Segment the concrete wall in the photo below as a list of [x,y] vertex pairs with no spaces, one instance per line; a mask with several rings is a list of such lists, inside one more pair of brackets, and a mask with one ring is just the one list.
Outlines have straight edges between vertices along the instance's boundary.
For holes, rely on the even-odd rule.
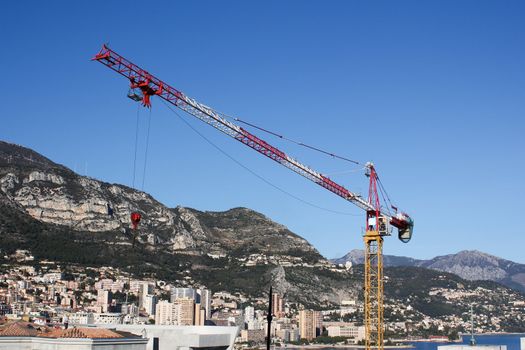
[[146,350],[147,343],[147,339],[83,339],[61,338],[57,339],[49,338],[27,337],[0,337],[0,350],[86,350]]
[[0,350],[32,350],[32,338],[28,337],[4,337],[0,338]]
[[153,338],[159,338],[159,350],[183,350],[214,347],[221,348],[226,348],[229,350],[233,350],[233,344],[239,332],[239,327],[201,326],[181,326],[159,325],[96,325],[97,327],[115,329],[120,331],[124,331],[149,338],[147,350],[153,350]]
[[507,350],[507,346],[505,345],[479,345],[471,346],[467,344],[464,344],[460,345],[446,345],[438,346],[438,350]]

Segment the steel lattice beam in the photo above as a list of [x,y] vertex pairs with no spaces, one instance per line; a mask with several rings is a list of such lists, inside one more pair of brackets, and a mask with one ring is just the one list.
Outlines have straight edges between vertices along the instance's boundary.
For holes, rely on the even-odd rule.
[[[159,97],[237,140],[269,158],[277,162],[359,207],[364,210],[375,210],[375,203],[370,203],[327,177],[294,159],[270,144],[225,119],[212,109],[198,102],[162,81],[148,72],[129,61],[104,45],[101,50],[93,59],[103,64],[127,78],[130,82],[132,88],[140,89],[143,94],[143,102],[144,106],[150,106],[149,97],[155,95]],[[408,223],[397,217],[383,213],[394,227],[406,227]]]

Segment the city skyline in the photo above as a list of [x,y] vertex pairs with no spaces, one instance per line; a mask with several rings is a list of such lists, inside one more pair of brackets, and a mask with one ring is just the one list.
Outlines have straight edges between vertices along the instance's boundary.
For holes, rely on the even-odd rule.
[[[117,327],[129,327],[140,333],[146,325],[164,326],[201,326],[214,324],[218,326],[240,327],[239,343],[263,343],[267,329],[268,295],[250,295],[242,292],[212,291],[189,284],[186,279],[169,284],[152,278],[144,279],[130,279],[128,273],[111,267],[88,268],[78,267],[62,267],[49,263],[36,268],[27,264],[33,260],[22,260],[21,254],[18,263],[4,270],[0,277],[0,322],[4,316],[11,320],[30,317],[36,326],[61,325],[73,328],[89,326],[98,328]],[[453,279],[449,283],[435,282],[432,288],[421,290],[421,282],[411,287],[410,295],[396,299],[389,299],[385,306],[388,311],[386,326],[392,339],[443,339],[456,340],[459,332],[467,332],[471,328],[470,318],[466,317],[474,300],[478,301],[475,315],[475,333],[522,331],[524,296],[519,292],[481,282],[454,287]],[[363,312],[363,301],[356,290],[354,297],[340,300],[329,306],[306,306],[279,293],[272,294],[274,319],[271,326],[271,336],[286,343],[327,341],[338,342],[344,341],[348,344],[361,344],[366,336],[362,322]],[[433,314],[435,307],[446,301],[448,313],[440,315]],[[135,298],[132,303],[124,302],[124,292]],[[425,307],[418,298],[434,299]],[[206,317],[207,307],[214,309],[211,318]],[[212,326],[208,331],[200,330],[204,333],[214,332]],[[87,269],[91,270],[90,277],[86,276]],[[343,269],[338,273],[349,273]],[[154,307],[148,304],[154,300]]]

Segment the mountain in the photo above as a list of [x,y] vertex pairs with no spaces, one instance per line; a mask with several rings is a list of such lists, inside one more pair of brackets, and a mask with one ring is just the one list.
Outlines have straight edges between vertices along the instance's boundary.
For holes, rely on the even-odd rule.
[[490,280],[498,282],[512,288],[525,292],[525,264],[520,264],[491,255],[474,250],[472,251],[462,251],[456,254],[441,256],[436,257],[418,265],[427,268],[449,272],[456,274],[467,280]]
[[[525,265],[506,260],[498,257],[474,250],[465,250],[454,254],[439,256],[429,260],[419,260],[408,257],[385,255],[383,262],[385,266],[413,266],[422,267],[435,270],[453,273],[467,280],[489,280],[497,282],[520,291],[525,292]],[[362,264],[364,261],[364,252],[361,250],[353,250],[341,258],[330,260],[338,264],[343,264],[349,261],[353,264]]]
[[[0,273],[5,272],[6,267],[18,264],[17,256],[20,251],[33,256],[31,264],[40,269],[44,263],[88,271],[96,267],[111,266],[131,273],[138,278],[153,278],[171,283],[177,286],[205,286],[215,292],[226,291],[243,295],[248,301],[264,297],[270,283],[289,302],[315,308],[332,309],[344,300],[363,300],[363,271],[361,265],[350,269],[338,268],[321,256],[315,248],[298,235],[263,215],[247,208],[235,208],[222,212],[211,212],[182,207],[168,208],[146,193],[122,185],[112,184],[81,176],[35,152],[21,146],[0,142]],[[469,299],[475,296],[481,305],[501,305],[495,310],[479,310],[496,313],[510,323],[505,329],[525,329],[522,324],[512,325],[514,302],[522,302],[524,298],[508,288],[495,283],[466,281],[455,275],[432,271],[422,267],[390,267],[385,270],[385,300],[390,317],[394,320],[400,310],[414,322],[424,319],[428,315],[443,317],[455,314],[459,319],[468,307]],[[142,220],[137,231],[131,230],[129,217],[132,211],[141,212]],[[392,265],[397,264],[398,258],[392,258]]]
[[[365,258],[364,254],[364,250],[354,249],[342,257],[329,260],[333,263],[338,264],[345,264],[346,262],[350,262],[354,265],[363,264]],[[406,257],[397,256],[389,255],[383,255],[383,264],[386,266],[420,266],[417,264],[421,261],[412,258]]]
[[130,234],[130,215],[134,210],[142,214],[139,242],[171,251],[186,254],[224,254],[232,249],[247,248],[264,251],[271,241],[273,253],[283,253],[289,251],[299,250],[316,259],[325,260],[306,240],[291,232],[285,227],[270,220],[263,215],[245,208],[235,208],[223,213],[205,212],[183,207],[168,208],[146,193],[121,185],[105,183],[94,179],[78,175],[61,165],[55,163],[35,152],[21,146],[0,142],[0,189],[10,199],[23,207],[29,215],[41,222],[64,226],[75,231],[101,232],[114,231]]
[[[238,291],[253,296],[261,296],[271,281],[277,282],[275,289],[293,300],[307,304],[336,304],[342,300],[356,297],[359,285],[355,278],[339,278],[347,272],[331,272],[326,269],[332,266],[317,250],[301,237],[261,214],[246,208],[236,208],[223,212],[206,212],[184,207],[168,208],[146,193],[121,185],[108,183],[79,175],[67,168],[27,148],[0,141],[0,256],[10,256],[18,249],[25,249],[35,256],[35,260],[50,260],[64,263],[97,266],[109,265],[129,270],[137,275],[158,278],[182,285],[193,283],[205,285],[214,290]],[[138,229],[135,233],[130,227],[130,213],[138,212],[143,216]]]

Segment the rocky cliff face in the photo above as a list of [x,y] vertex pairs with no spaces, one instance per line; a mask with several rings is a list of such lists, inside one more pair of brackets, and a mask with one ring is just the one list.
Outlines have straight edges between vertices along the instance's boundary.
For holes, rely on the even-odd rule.
[[520,264],[478,251],[473,250],[471,251],[462,251],[456,254],[439,256],[427,261],[423,261],[417,266],[453,273],[458,275],[467,280],[490,280],[498,282],[515,289],[525,292],[525,264]]
[[[260,282],[277,280],[289,297],[307,303],[336,303],[340,297],[351,298],[359,287],[352,282],[335,284],[338,276],[320,277],[317,273],[331,265],[307,241],[261,214],[246,208],[236,208],[223,212],[204,212],[185,207],[168,208],[147,194],[122,185],[112,184],[81,176],[35,152],[21,146],[0,142],[0,211],[9,214],[1,218],[0,239],[4,249],[30,249],[37,257],[72,263],[95,264],[114,264],[140,273],[162,275],[162,279],[179,280],[181,284],[191,280],[211,286],[215,290],[222,288],[241,291],[256,295],[261,288]],[[137,233],[131,232],[130,215],[134,210],[142,214],[142,220]],[[297,271],[287,271],[283,266],[297,266]],[[333,291],[344,290],[340,293],[332,293],[330,280],[334,281]],[[132,236],[136,234],[136,246],[132,248]]]
[[422,262],[418,265],[429,268],[453,273],[458,275],[467,280],[500,280],[506,277],[507,271],[503,268],[507,267],[510,262],[494,256],[473,250],[474,251],[461,251],[456,254],[441,256]]
[[123,229],[129,226],[129,216],[132,211],[141,211],[144,215],[143,219],[145,226],[165,230],[173,224],[175,217],[171,210],[166,208],[145,193],[133,190],[124,186],[106,183],[78,175],[66,168],[32,151],[20,146],[0,142],[0,189],[11,199],[23,206],[30,215],[42,222],[64,225],[76,230],[83,230],[93,232],[99,232]]
[[[406,257],[384,255],[384,262],[385,266],[412,266],[423,267],[435,270],[447,272],[455,274],[467,280],[489,280],[501,283],[509,287],[525,292],[525,265],[517,263],[474,250],[467,250],[454,254],[439,256],[429,260],[419,260]],[[336,263],[344,263],[348,260],[354,264],[362,264],[364,261],[364,252],[361,250],[353,250],[341,258],[331,260]]]
[[209,247],[212,252],[225,254],[229,252],[238,252],[242,254],[246,254],[260,252],[271,254],[284,254],[298,250],[306,254],[315,256],[318,261],[326,261],[309,242],[288,230],[285,226],[281,225],[270,220],[263,215],[246,208],[235,208],[224,212],[202,212],[195,210],[186,210],[192,213],[200,224],[200,228],[207,233],[206,238],[211,247]]
[[124,232],[130,229],[130,214],[134,211],[140,212],[142,216],[140,231],[142,241],[168,249],[192,254],[203,253],[226,254],[231,250],[248,248],[263,251],[268,250],[269,242],[273,242],[271,250],[275,249],[281,253],[289,250],[298,249],[316,253],[319,259],[323,259],[307,241],[289,231],[283,226],[275,223],[261,214],[245,208],[238,208],[222,213],[206,212],[180,207],[173,209],[167,208],[146,193],[121,185],[105,183],[91,178],[80,176],[68,169],[26,148],[0,141],[0,190],[11,199],[20,205],[34,218],[42,222],[66,226],[74,230],[91,232],[120,231]]

